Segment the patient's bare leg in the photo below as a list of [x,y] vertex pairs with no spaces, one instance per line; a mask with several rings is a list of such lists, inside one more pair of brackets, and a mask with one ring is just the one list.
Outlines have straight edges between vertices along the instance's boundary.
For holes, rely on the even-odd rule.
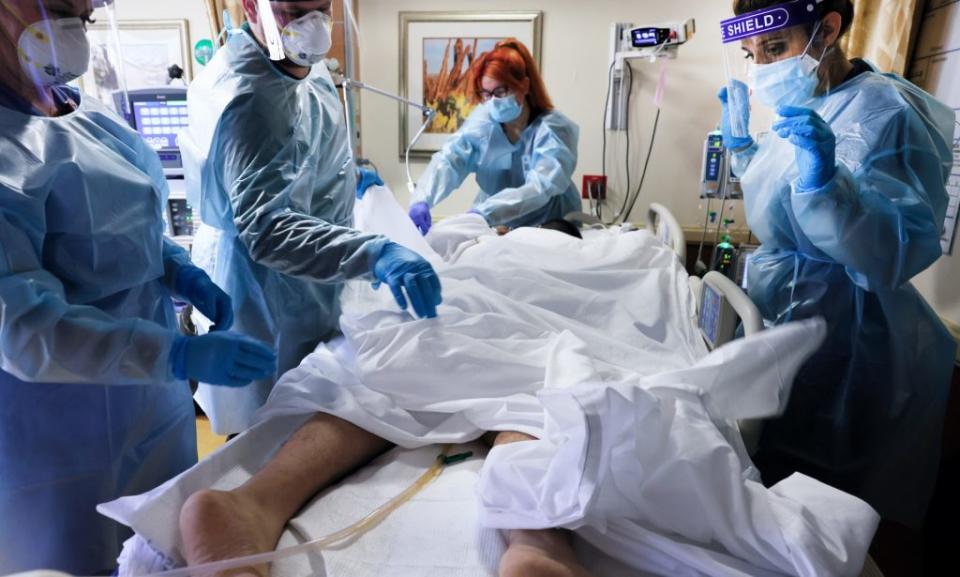
[[[322,413],[309,421],[295,433],[266,466],[240,487],[230,492],[204,491],[191,495],[180,512],[180,530],[184,545],[183,554],[189,565],[239,557],[274,550],[286,524],[307,501],[318,492],[388,448],[388,442],[344,420]],[[224,576],[268,576],[267,566],[229,571]]]
[[[557,529],[551,530],[513,530],[509,533],[507,550],[500,561],[499,570],[499,577],[589,577],[589,573],[577,562],[572,548],[571,535],[568,531]],[[497,445],[516,442],[535,440],[535,437],[515,432],[502,432],[497,434],[492,444]]]

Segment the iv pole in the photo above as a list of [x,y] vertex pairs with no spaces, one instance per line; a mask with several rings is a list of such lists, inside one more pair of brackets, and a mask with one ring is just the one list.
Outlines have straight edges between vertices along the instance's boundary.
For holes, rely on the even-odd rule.
[[432,121],[436,111],[431,108],[363,83],[346,78],[344,80],[344,90],[350,92],[356,90],[364,89],[374,93],[396,101],[421,111],[424,116],[424,121],[416,134],[407,147],[405,154],[405,163],[408,191],[413,194],[415,187],[410,168],[410,151],[423,134]]
[[351,155],[355,164],[358,160],[359,140],[359,133],[356,127],[356,109],[355,92],[365,90],[396,101],[418,110],[424,115],[424,123],[408,145],[405,154],[405,163],[408,191],[413,194],[415,187],[410,168],[410,151],[426,130],[436,114],[436,110],[383,90],[352,79],[355,75],[356,53],[354,46],[354,30],[348,21],[350,17],[348,11],[353,10],[346,4],[352,0],[344,0],[345,36],[345,61],[343,84],[346,117],[351,149]]

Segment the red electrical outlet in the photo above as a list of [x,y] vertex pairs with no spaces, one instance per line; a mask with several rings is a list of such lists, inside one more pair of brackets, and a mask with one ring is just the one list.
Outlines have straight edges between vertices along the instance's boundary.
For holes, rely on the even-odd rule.
[[584,175],[582,181],[582,189],[581,191],[582,199],[605,200],[606,198],[607,177],[599,175]]

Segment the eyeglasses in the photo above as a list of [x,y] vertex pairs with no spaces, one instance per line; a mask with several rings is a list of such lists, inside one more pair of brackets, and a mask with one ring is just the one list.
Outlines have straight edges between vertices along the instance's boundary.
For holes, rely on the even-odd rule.
[[485,102],[489,101],[492,97],[501,98],[508,96],[511,92],[509,88],[505,86],[500,86],[493,90],[494,91],[481,90],[478,92],[481,102]]

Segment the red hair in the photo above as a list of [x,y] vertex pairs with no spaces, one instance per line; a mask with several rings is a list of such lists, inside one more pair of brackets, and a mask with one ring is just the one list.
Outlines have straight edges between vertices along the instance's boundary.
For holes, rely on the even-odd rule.
[[528,88],[527,98],[534,115],[553,110],[554,106],[547,92],[536,63],[526,46],[517,39],[511,38],[499,42],[493,50],[484,54],[475,61],[471,69],[470,98],[475,103],[480,103],[481,80],[485,77],[490,77],[515,92],[521,92]]

